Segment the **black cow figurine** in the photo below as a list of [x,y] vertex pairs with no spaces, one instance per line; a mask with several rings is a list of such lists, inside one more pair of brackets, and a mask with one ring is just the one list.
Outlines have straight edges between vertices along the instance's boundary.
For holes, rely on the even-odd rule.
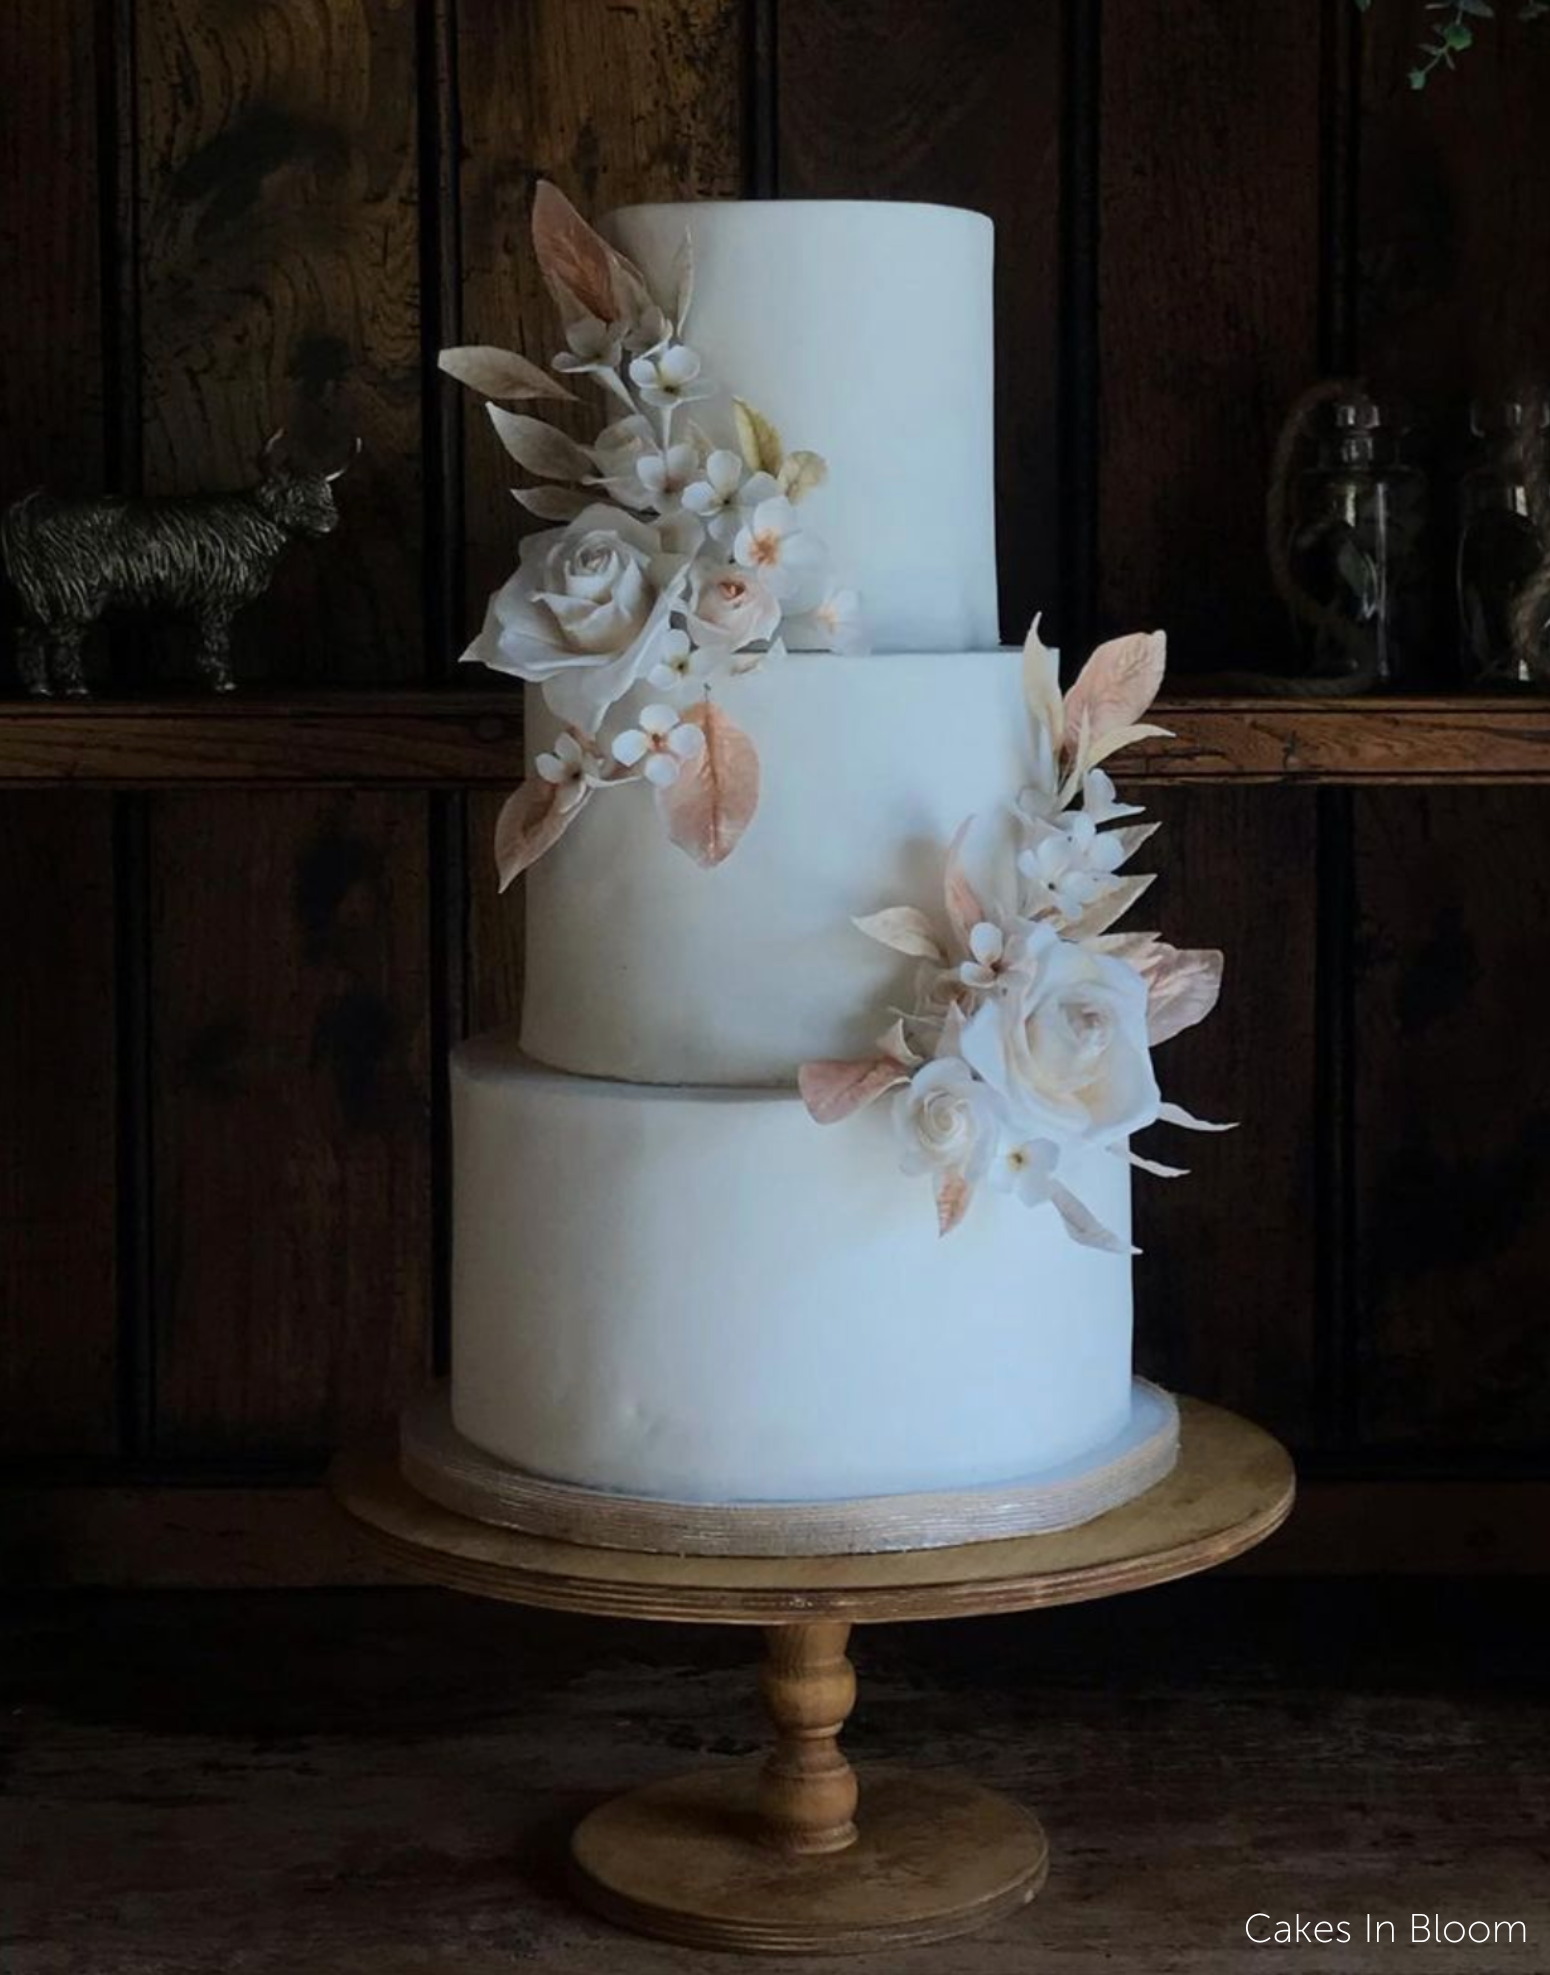
[[279,553],[293,536],[323,537],[336,528],[338,517],[332,485],[347,467],[324,473],[299,473],[282,464],[277,451],[283,433],[275,433],[263,448],[259,483],[237,493],[141,498],[108,495],[68,500],[35,491],[16,502],[0,518],[0,548],[23,609],[17,655],[23,683],[33,695],[89,695],[80,658],[90,627],[110,608],[151,608],[192,614],[199,634],[198,661],[216,691],[231,692],[230,635],[234,616],[268,589]]

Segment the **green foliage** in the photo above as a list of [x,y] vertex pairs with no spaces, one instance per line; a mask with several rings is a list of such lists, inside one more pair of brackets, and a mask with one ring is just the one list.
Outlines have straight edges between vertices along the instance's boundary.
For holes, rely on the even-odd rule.
[[[1431,24],[1429,33],[1418,45],[1416,64],[1407,72],[1411,89],[1423,90],[1438,67],[1455,68],[1457,56],[1468,51],[1475,43],[1474,20],[1495,20],[1498,10],[1492,0],[1427,0],[1426,13],[1446,17]],[[1517,19],[1531,22],[1550,14],[1550,0],[1519,0]],[[1363,13],[1371,12],[1373,0],[1355,0],[1356,7]]]

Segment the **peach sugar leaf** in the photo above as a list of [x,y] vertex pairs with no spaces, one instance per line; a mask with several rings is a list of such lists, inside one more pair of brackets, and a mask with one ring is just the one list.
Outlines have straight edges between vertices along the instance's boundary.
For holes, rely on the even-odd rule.
[[1065,730],[1065,712],[1060,689],[1058,652],[1045,646],[1040,635],[1041,618],[1036,616],[1025,640],[1022,665],[1024,695],[1032,722],[1048,732],[1053,750],[1058,755],[1063,747]]
[[515,460],[529,471],[544,478],[565,481],[580,481],[594,471],[591,456],[575,441],[540,419],[506,410],[491,403],[485,408],[502,443]]
[[853,1060],[824,1060],[803,1064],[798,1071],[798,1089],[811,1116],[819,1125],[840,1122],[909,1078],[898,1059],[886,1056]]
[[706,742],[698,755],[684,765],[675,783],[659,790],[657,798],[671,841],[705,869],[719,865],[735,849],[757,809],[760,786],[760,764],[752,740],[708,697],[685,712],[683,722],[701,727]]
[[535,364],[518,354],[492,346],[477,345],[445,349],[438,356],[438,367],[453,379],[491,399],[510,401],[545,399],[574,401],[574,394]]
[[1163,632],[1134,633],[1103,643],[1093,652],[1064,700],[1066,734],[1080,733],[1085,718],[1093,748],[1112,733],[1138,724],[1160,689],[1166,664],[1166,640]]
[[569,521],[593,503],[595,497],[580,488],[558,485],[550,483],[528,488],[512,488],[513,498],[527,511],[541,518],[559,522]]
[[939,1236],[946,1236],[961,1224],[971,1203],[973,1187],[962,1172],[947,1172],[938,1180],[935,1191]]
[[567,807],[561,807],[559,787],[535,776],[521,784],[507,800],[498,815],[494,835],[494,853],[501,892],[561,838],[589,799],[590,789]]

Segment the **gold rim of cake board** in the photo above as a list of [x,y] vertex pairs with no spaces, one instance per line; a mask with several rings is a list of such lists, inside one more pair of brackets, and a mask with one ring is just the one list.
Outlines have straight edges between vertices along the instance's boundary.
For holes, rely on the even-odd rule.
[[541,1537],[611,1549],[665,1554],[737,1557],[832,1556],[948,1548],[964,1544],[1059,1533],[1082,1525],[1132,1501],[1165,1479],[1178,1459],[1179,1416],[1173,1396],[1137,1377],[1136,1397],[1157,1415],[1153,1429],[1117,1456],[1059,1480],[1014,1482],[960,1489],[810,1502],[708,1504],[635,1497],[550,1480],[497,1460],[459,1434],[452,1422],[448,1386],[439,1382],[407,1407],[401,1418],[399,1444],[402,1476],[419,1494],[460,1517]]

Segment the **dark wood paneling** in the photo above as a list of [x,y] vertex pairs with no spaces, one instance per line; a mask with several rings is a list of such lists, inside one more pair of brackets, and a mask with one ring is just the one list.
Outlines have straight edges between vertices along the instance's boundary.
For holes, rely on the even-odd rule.
[[1058,631],[1062,508],[1055,474],[1058,461],[1062,20],[1060,0],[1000,0],[967,8],[957,0],[919,0],[907,9],[883,0],[783,0],[777,14],[777,186],[783,197],[884,197],[960,204],[988,212],[996,223],[997,511],[1003,625],[1006,635],[1020,641],[1036,609],[1053,612],[1051,636]]
[[1264,664],[1283,638],[1263,550],[1263,499],[1275,436],[1291,401],[1314,377],[1318,360],[1320,236],[1320,9],[1270,0],[1195,0],[1187,7],[1155,5],[1155,0],[1104,0],[1099,138],[1100,626],[1106,631],[1161,624],[1171,633],[1176,670],[1223,662]]
[[1550,1062],[1544,994],[1550,879],[1538,850],[1550,830],[1550,807],[1539,791],[1468,791],[1355,797],[1358,940],[1355,1277],[1360,1346],[1356,1395],[1359,1436],[1366,1444],[1512,1454],[1550,1448],[1550,1334],[1544,1319],[1550,1271]]
[[1164,825],[1139,862],[1162,876],[1135,916],[1137,924],[1163,925],[1174,943],[1224,948],[1227,964],[1221,1003],[1206,1023],[1161,1046],[1156,1059],[1164,1094],[1206,1119],[1239,1122],[1233,1133],[1212,1137],[1159,1127],[1137,1149],[1190,1170],[1189,1178],[1172,1182],[1135,1174],[1139,1367],[1181,1389],[1239,1408],[1301,1444],[1314,1437],[1317,1369],[1315,1142],[1315,798],[1308,793],[1266,790],[1154,791],[1146,806]]
[[152,1257],[155,1318],[153,1447],[159,1456],[297,1456],[388,1414],[412,1387],[428,1352],[429,1194],[425,798],[360,794],[285,798],[285,828],[275,828],[275,797],[237,795],[152,797],[152,835],[179,851],[153,865],[151,904],[155,1196]]
[[[426,809],[423,797],[160,797],[149,810],[153,1350],[150,1444],[159,1456],[271,1455],[318,1448],[398,1399],[427,1346],[430,1266],[426,1011],[429,924]],[[271,597],[252,612],[238,670],[317,681],[381,682],[422,677],[417,13],[393,0],[232,10],[215,0],[152,0],[136,9],[140,326],[147,486],[240,483],[268,429],[285,423],[299,452],[314,460],[360,433],[366,455],[339,487],[342,527],[333,539],[293,547]]]
[[[0,799],[0,1443],[7,1454],[101,1454],[115,1442],[115,1362],[114,903],[112,813],[107,797],[53,793]],[[7,315],[5,362],[0,363],[0,507],[43,480],[64,491],[90,491],[103,471],[103,340],[98,248],[97,54],[92,9],[58,5],[0,9],[0,287]],[[0,676],[10,690],[11,610],[0,609]]]
[[[463,332],[469,340],[506,344],[544,363],[561,344],[555,312],[538,276],[529,245],[528,218],[532,189],[540,177],[555,180],[591,218],[621,204],[655,198],[733,196],[743,189],[745,10],[738,0],[654,0],[624,8],[605,0],[542,0],[516,9],[503,0],[459,0],[462,164],[460,195]],[[476,799],[467,805],[468,1017],[472,1030],[515,1022],[520,1008],[522,913],[521,891],[497,898],[489,845],[499,801]],[[515,563],[524,518],[511,498],[512,470],[477,399],[469,397],[465,417],[465,500],[469,625],[477,625],[489,591],[506,579]],[[597,399],[571,415],[574,429],[590,433],[608,413]]]
[[240,632],[239,671],[309,682],[414,679],[425,673],[420,550],[420,400],[415,9],[403,0],[290,0],[288,5],[236,9],[220,0],[150,0],[136,8],[138,213],[145,480],[152,491],[240,484],[251,475],[265,437],[283,425],[298,458],[332,465],[359,435],[364,455],[338,488],[342,527],[331,540],[296,544],[282,560],[272,595],[247,615]]

